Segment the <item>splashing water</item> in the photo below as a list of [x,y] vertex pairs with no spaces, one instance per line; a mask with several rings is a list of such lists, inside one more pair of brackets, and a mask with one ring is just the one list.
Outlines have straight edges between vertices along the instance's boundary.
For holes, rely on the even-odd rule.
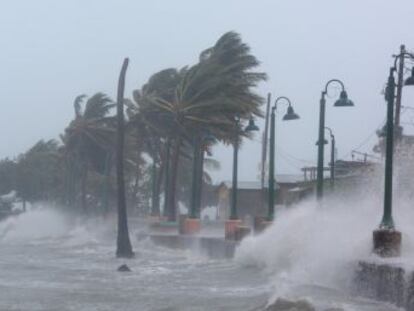
[[[307,295],[306,287],[310,286],[314,288],[333,289],[343,292],[349,292],[357,262],[363,259],[377,259],[372,253],[372,231],[378,227],[382,214],[382,199],[377,193],[367,191],[365,196],[345,199],[329,198],[320,204],[314,201],[304,202],[293,208],[288,208],[279,211],[272,226],[260,235],[247,238],[243,241],[236,254],[236,261],[244,266],[252,265],[262,268],[270,275],[274,290],[274,294],[268,302],[273,302],[279,297],[287,297],[298,298],[302,295]],[[397,227],[403,234],[402,257],[397,260],[407,265],[414,261],[414,228],[411,223],[414,218],[414,210],[408,200],[399,198],[394,205],[394,217]]]
[[34,209],[24,213],[7,218],[4,222],[0,222],[0,238],[4,241],[25,240],[29,240],[54,237],[59,237],[66,233],[69,228],[69,224],[62,214],[55,210],[47,208],[41,208],[37,209]]
[[[306,299],[322,311],[329,307],[340,307],[347,311],[391,311],[395,308],[372,301],[357,301],[347,293],[356,261],[371,256],[371,231],[378,226],[382,209],[381,200],[373,193],[364,200],[344,203],[344,200],[328,199],[321,207],[311,201],[279,211],[273,226],[259,236],[246,238],[238,248],[235,262],[212,260],[196,257],[190,253],[177,250],[169,250],[155,246],[147,240],[137,241],[134,231],[144,230],[137,222],[131,225],[131,238],[137,257],[127,262],[133,273],[121,276],[115,270],[124,261],[114,258],[116,232],[114,219],[106,221],[94,219],[80,221],[51,208],[42,208],[30,211],[0,223],[0,244],[2,248],[0,268],[3,272],[0,282],[0,310],[11,310],[67,310],[195,310],[251,310],[267,301],[272,302],[279,297],[295,300]],[[414,215],[410,205],[400,203],[395,214],[396,223],[403,234],[403,260],[409,261],[414,259],[414,230],[409,224]],[[69,298],[73,306],[66,305]]]
[[[240,269],[234,262],[213,260],[180,250],[167,249],[153,245],[150,241],[136,238],[136,233],[144,229],[138,219],[130,218],[131,241],[137,256],[127,261],[115,258],[116,226],[115,219],[89,219],[81,221],[52,208],[39,208],[0,223],[0,245],[2,252],[0,259],[0,269],[2,273],[0,279],[0,310],[44,311],[61,310],[65,311],[116,310],[134,311],[139,310],[145,311],[164,310],[180,311],[209,310],[250,310],[266,301],[268,287],[262,276],[254,269]],[[117,267],[126,262],[132,271],[126,275],[116,271]]]

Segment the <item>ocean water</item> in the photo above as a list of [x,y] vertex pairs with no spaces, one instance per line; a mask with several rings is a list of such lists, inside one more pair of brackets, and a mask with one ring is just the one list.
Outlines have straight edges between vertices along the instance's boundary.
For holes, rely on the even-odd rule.
[[362,260],[385,263],[397,263],[414,272],[414,227],[412,223],[414,212],[409,200],[395,200],[394,209],[394,219],[397,227],[403,234],[401,258],[382,259],[372,253],[372,234],[374,229],[378,228],[382,215],[382,199],[374,192],[367,192],[362,197],[348,198],[327,198],[321,205],[313,200],[305,201],[294,207],[279,210],[273,225],[260,235],[248,237],[243,241],[237,251],[235,261],[242,266],[259,268],[269,276],[269,283],[272,287],[269,304],[280,298],[286,298],[291,300],[306,299],[319,310],[338,308],[345,310],[399,310],[391,305],[373,301],[358,297],[353,283],[358,262]]
[[[149,310],[249,310],[267,301],[269,289],[265,274],[258,268],[242,268],[232,260],[212,260],[198,255],[191,251],[173,250],[156,246],[146,240],[138,240],[135,233],[143,228],[136,228],[131,224],[131,237],[136,257],[130,260],[115,259],[115,238],[114,221],[91,221],[80,223],[74,219],[69,220],[58,212],[48,209],[38,209],[0,223],[0,245],[1,249],[0,262],[0,310],[15,311],[58,311]],[[120,273],[115,270],[124,262],[132,269],[132,273]]]
[[[130,260],[115,259],[115,219],[79,221],[50,208],[39,208],[0,223],[0,311],[64,311],[157,310],[161,311],[260,310],[278,298],[297,299],[306,299],[319,310],[336,307],[346,310],[377,311],[391,311],[397,309],[389,305],[357,297],[351,294],[348,287],[351,279],[354,260],[369,255],[370,234],[379,219],[367,217],[373,213],[372,207],[360,208],[361,222],[354,223],[349,210],[323,211],[309,202],[297,208],[280,212],[274,225],[262,235],[247,238],[240,246],[234,260],[214,260],[203,257],[192,251],[174,250],[153,245],[149,240],[137,238],[143,229],[139,224],[131,223],[131,237],[136,257]],[[133,270],[129,273],[120,273],[115,270],[124,262]]]

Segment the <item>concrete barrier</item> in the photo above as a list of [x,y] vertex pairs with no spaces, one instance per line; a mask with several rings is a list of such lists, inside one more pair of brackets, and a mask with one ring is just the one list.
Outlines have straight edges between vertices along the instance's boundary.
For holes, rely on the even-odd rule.
[[357,295],[377,300],[391,303],[408,311],[414,311],[414,276],[413,271],[406,271],[401,264],[395,263],[360,261],[355,274],[353,289]]
[[192,250],[201,255],[211,257],[209,258],[221,259],[230,258],[234,257],[235,250],[239,242],[226,240],[222,238],[214,237],[201,237],[197,236],[175,235],[149,234],[148,236],[152,242],[158,245],[175,249],[188,249]]

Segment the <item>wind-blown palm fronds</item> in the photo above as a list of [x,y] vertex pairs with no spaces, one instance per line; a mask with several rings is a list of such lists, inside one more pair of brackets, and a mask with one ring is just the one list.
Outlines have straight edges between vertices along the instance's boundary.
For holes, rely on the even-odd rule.
[[86,184],[88,171],[90,167],[102,173],[104,171],[108,156],[113,150],[115,136],[114,123],[113,117],[108,117],[108,114],[114,105],[110,98],[102,93],[97,93],[87,100],[82,111],[82,104],[87,95],[81,95],[75,98],[74,105],[75,117],[66,129],[64,135],[61,136],[63,143],[68,165],[68,172],[77,175],[81,182],[81,206],[86,210]]

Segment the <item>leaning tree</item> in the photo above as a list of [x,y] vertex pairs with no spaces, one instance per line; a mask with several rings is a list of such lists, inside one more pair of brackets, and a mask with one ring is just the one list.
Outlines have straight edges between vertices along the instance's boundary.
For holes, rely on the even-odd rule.
[[[203,154],[204,138],[207,133],[213,136],[219,141],[230,143],[239,138],[240,129],[244,121],[256,116],[261,116],[260,106],[264,100],[252,90],[259,82],[266,79],[266,74],[259,72],[253,71],[260,63],[250,52],[249,46],[243,42],[238,34],[234,32],[227,32],[212,46],[201,53],[197,64],[178,70],[170,68],[154,74],[140,91],[134,92],[134,98],[146,120],[155,128],[162,129],[163,136],[165,143],[165,154],[169,153],[171,145],[171,161],[165,163],[170,169],[166,200],[169,220],[175,220],[176,214],[176,199],[177,179],[181,150],[184,142],[192,145],[194,149],[194,159],[197,153]],[[196,166],[203,167],[202,157],[198,157],[199,162]]]
[[108,155],[113,151],[115,130],[114,129],[114,117],[109,115],[110,110],[115,106],[109,97],[102,93],[97,93],[88,99],[82,108],[82,104],[87,95],[77,96],[74,102],[75,117],[70,123],[61,137],[64,145],[64,150],[67,174],[68,201],[73,204],[73,197],[76,193],[75,184],[80,183],[80,205],[83,212],[87,212],[87,189],[88,173],[91,168],[102,173],[107,162]]

